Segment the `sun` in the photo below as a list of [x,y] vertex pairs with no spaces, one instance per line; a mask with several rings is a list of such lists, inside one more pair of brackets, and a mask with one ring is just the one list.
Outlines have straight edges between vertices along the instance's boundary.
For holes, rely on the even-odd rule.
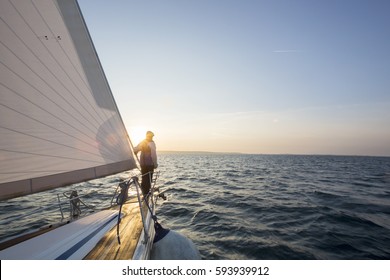
[[135,126],[129,128],[129,135],[133,145],[135,146],[144,139],[147,131],[147,128],[143,126]]

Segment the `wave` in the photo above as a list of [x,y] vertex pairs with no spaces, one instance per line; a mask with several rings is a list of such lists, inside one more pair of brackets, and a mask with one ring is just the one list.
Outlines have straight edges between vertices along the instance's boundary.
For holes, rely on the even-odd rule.
[[[194,241],[204,259],[390,259],[390,158],[313,156],[193,154],[172,154],[166,153],[160,155],[160,186],[165,189],[168,200],[159,202],[157,209],[157,215],[162,225],[183,233]],[[31,211],[37,208],[37,201],[44,203],[52,203],[56,192],[49,192],[0,204],[0,217],[3,224],[0,230],[1,237],[12,228],[14,234],[42,225],[43,221],[36,220],[24,221],[17,219],[16,213]],[[111,176],[109,180],[97,180],[89,184],[77,186],[92,192],[95,188],[116,185],[119,179]],[[112,192],[109,187],[103,196],[93,195],[86,197],[96,206]],[[43,224],[52,224],[59,215],[47,218]]]

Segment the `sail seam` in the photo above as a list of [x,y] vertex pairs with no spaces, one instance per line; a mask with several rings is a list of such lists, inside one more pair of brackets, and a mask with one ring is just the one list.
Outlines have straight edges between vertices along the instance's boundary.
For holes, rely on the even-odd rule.
[[[68,93],[72,95],[78,104],[82,107],[85,107],[74,96],[68,88],[66,88],[59,78],[54,75],[47,67],[47,66],[31,49],[17,34],[2,18],[1,20],[5,23],[9,29],[19,40],[30,52],[49,72],[64,88]],[[78,110],[54,88],[49,84],[36,72],[32,69],[17,56],[10,48],[3,44],[8,50],[12,53],[27,67],[40,79],[50,88],[65,102],[79,114],[89,123],[93,124]],[[49,100],[54,104],[61,110],[87,129],[93,132],[90,128],[82,123],[74,116],[65,110],[55,102],[49,98],[42,92],[29,83],[14,72],[10,69],[12,72],[18,76],[43,96]],[[34,35],[38,38],[39,37],[32,28],[12,2],[10,3],[13,7],[20,17],[29,28]],[[70,78],[67,73],[62,67],[45,44],[41,42],[42,46],[46,49],[51,58],[55,60],[57,64],[64,72],[73,83],[75,82]],[[79,72],[68,55],[62,47],[60,43],[59,45],[60,47],[70,63],[78,74]],[[122,153],[119,144],[115,146],[115,149],[108,150],[110,153],[114,151],[118,154]],[[32,3],[43,21],[47,25],[46,21],[39,12],[34,3]],[[83,93],[79,87],[75,85],[83,97]],[[79,75],[81,80],[85,85],[85,80]],[[115,130],[110,123],[108,124],[112,127],[111,131],[115,131]],[[87,86],[87,87],[91,93],[91,88]],[[108,118],[106,114],[102,111],[106,118]],[[122,138],[120,142],[124,143]],[[53,33],[49,26],[49,30]],[[88,114],[93,118],[95,118],[90,114]],[[103,120],[100,116],[100,120],[103,121]],[[86,109],[85,112],[89,113]],[[90,104],[88,100],[86,101]],[[103,127],[104,131],[106,129]]]
[[[2,43],[2,45],[6,48],[23,64],[38,78],[54,92],[60,98],[67,104],[76,112],[83,116],[79,110],[78,110],[67,100],[51,85],[44,80],[38,73],[22,60],[20,58],[16,53],[14,53],[12,49]],[[51,99],[41,91],[34,86],[25,79],[6,65],[3,62],[2,64],[6,67],[13,73],[21,79],[27,84],[48,100],[49,100],[55,105],[62,111],[69,116],[82,125],[88,130],[90,130],[93,134],[93,131],[87,126],[82,123],[73,115],[69,112],[65,110],[58,104]],[[41,65],[45,67],[53,77],[55,77],[49,70],[39,57],[36,56],[36,55],[31,49],[16,33],[10,26],[1,19],[19,40],[30,52],[41,64]]]
[[[103,156],[108,159],[110,159],[111,155],[112,154],[108,155],[108,156],[102,153],[98,154],[99,153],[94,153],[86,150],[82,150],[82,149],[67,145],[44,138],[26,133],[24,132],[12,129],[2,126],[0,126],[0,128],[1,128],[17,133],[34,138],[48,142],[61,146],[73,149],[73,150],[77,150],[97,156]],[[94,148],[94,146],[75,137],[70,134],[64,132],[52,127],[47,124],[41,122],[28,116],[27,116],[21,112],[15,110],[3,104],[0,104],[4,107],[16,112],[28,118],[59,132],[63,133],[68,136],[76,139],[83,143],[84,143],[93,148]],[[110,160],[114,160],[113,158]]]
[[[77,11],[80,18],[85,31],[87,35],[87,40],[91,47],[95,55],[97,62],[98,69],[105,82],[104,85],[106,87],[107,91],[110,95],[110,99],[113,104],[120,119],[121,117],[112,94],[111,90],[104,72],[102,68],[101,63],[91,38],[88,28],[87,28],[80,9],[78,5],[77,1],[74,2],[77,7]],[[74,65],[72,61],[69,57],[67,52],[63,48],[61,44],[59,44],[64,53],[76,71],[83,82],[90,91],[90,92],[94,92],[93,91],[90,86],[90,84],[85,81],[78,70]],[[58,7],[56,8],[61,15],[66,25],[67,22],[60,8]],[[121,123],[121,128],[126,136],[127,134],[123,121],[118,123]],[[111,128],[111,131],[115,130],[115,127],[111,123],[111,121],[107,122]],[[122,144],[129,145],[121,137]],[[47,26],[54,36],[53,31],[48,24]],[[107,113],[103,111],[103,115],[108,119]],[[67,27],[70,37],[72,37],[72,35],[68,27]],[[104,103],[107,104],[106,100],[104,100]],[[83,63],[80,61],[81,65]],[[46,22],[41,15],[44,21]],[[38,9],[38,13],[40,13]],[[118,121],[117,119],[114,120]]]
[[[42,41],[41,42],[42,46],[46,49],[47,52],[50,56],[57,64],[62,70],[69,79],[75,86],[83,97],[85,97],[82,90],[74,83],[73,79],[70,78],[67,72],[66,72],[58,61],[52,53]],[[21,18],[29,28],[34,35],[38,38],[39,38],[39,36],[25,19],[19,11],[11,1],[10,3],[14,8]],[[24,42],[12,29],[8,26],[18,38],[30,51],[41,63],[42,65],[46,67],[47,70],[49,70],[46,64],[38,57],[36,55]],[[79,101],[72,93],[62,82],[58,77],[51,73],[53,77],[55,77],[58,82],[63,86],[74,99],[78,101],[79,105],[82,105]],[[30,2],[34,7],[37,13],[38,13],[42,20],[51,32],[54,37],[55,37],[54,33],[52,31],[48,26],[47,23],[37,8],[34,2]],[[78,72],[77,68],[74,65],[71,61],[69,57],[62,47],[60,43],[59,45],[63,51],[63,52],[71,63],[75,71]],[[89,120],[85,118],[82,113],[75,108],[74,108],[84,119],[93,125]],[[89,103],[88,99],[85,100]],[[80,79],[84,81],[82,78]]]

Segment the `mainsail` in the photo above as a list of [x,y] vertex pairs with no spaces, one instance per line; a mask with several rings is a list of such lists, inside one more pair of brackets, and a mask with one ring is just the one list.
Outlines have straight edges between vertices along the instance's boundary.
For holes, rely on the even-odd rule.
[[75,0],[0,0],[0,7],[0,93],[0,200],[11,198],[108,175],[135,168],[136,164],[130,141],[77,3]]

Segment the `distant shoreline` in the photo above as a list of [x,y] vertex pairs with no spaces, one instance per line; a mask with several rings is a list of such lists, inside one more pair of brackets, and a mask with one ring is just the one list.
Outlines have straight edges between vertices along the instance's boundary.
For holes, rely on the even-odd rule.
[[347,155],[329,154],[291,154],[287,153],[275,154],[251,153],[233,152],[221,152],[199,151],[174,151],[165,150],[161,151],[157,151],[158,154],[183,154],[204,155],[253,155],[274,156],[322,156],[327,157],[325,156],[338,157],[371,157],[386,158],[390,157],[390,156],[382,155],[351,155],[345,154]]
[[164,154],[225,154],[240,155],[244,155],[247,153],[231,152],[219,152],[201,151],[167,151],[163,150],[165,151],[157,151],[157,153]]

